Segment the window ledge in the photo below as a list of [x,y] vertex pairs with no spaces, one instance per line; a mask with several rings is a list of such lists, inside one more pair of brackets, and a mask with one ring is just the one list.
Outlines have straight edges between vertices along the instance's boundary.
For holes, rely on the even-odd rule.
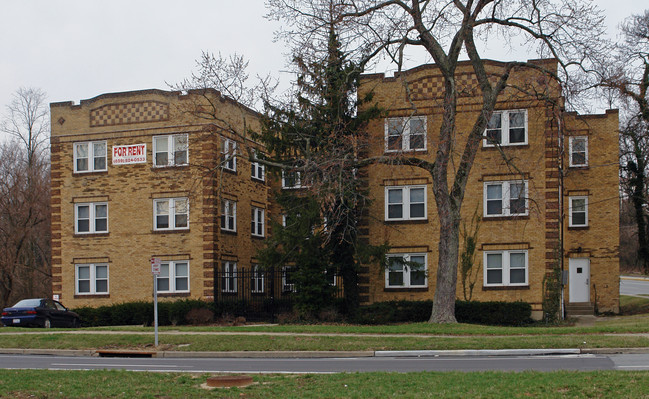
[[251,180],[254,182],[261,184],[266,184],[266,180],[265,179],[261,179],[254,177],[251,176]]
[[190,292],[174,293],[162,293],[158,292],[158,296],[161,297],[188,297],[190,296]]
[[105,171],[101,171],[81,172],[73,172],[73,176],[87,176],[102,175],[106,175],[108,174],[108,170],[103,170]]
[[95,299],[110,298],[110,294],[74,294],[74,299],[83,299],[90,298]]
[[172,234],[189,233],[191,229],[187,228],[185,229],[179,229],[159,230],[152,230],[151,233],[154,234]]
[[236,236],[238,235],[237,231],[227,230],[222,228],[221,227],[220,232],[224,234]]
[[428,219],[420,219],[412,220],[408,219],[405,219],[401,220],[385,220],[384,223],[387,224],[426,224],[429,222]]
[[406,287],[400,288],[386,288],[388,287],[384,288],[384,292],[428,292],[430,288],[426,287],[414,287],[410,288]]
[[527,215],[515,216],[500,216],[492,215],[490,216],[483,216],[481,220],[482,221],[493,221],[512,220],[529,220],[531,216]]
[[104,233],[75,233],[74,236],[76,238],[94,238],[107,237],[111,234],[108,232]]
[[267,237],[264,236],[256,235],[251,234],[251,238],[254,239],[259,240],[263,240]]
[[584,230],[588,230],[590,226],[586,225],[587,226],[569,226],[568,229],[570,231],[574,230],[575,231]]
[[495,146],[497,145],[482,145],[482,149],[485,150],[494,150],[512,148],[525,148],[525,149],[530,147],[529,143],[524,143],[526,144],[510,144]]
[[386,150],[384,151],[384,155],[388,155],[388,156],[404,154],[428,155],[428,149],[409,149],[407,150]]
[[231,169],[224,167],[222,167],[222,171],[232,175],[237,175],[238,173],[236,169]]
[[185,169],[189,168],[189,164],[185,164],[181,165],[177,165],[159,166],[152,166],[150,171],[176,170]]
[[514,286],[483,286],[482,289],[484,291],[496,291],[515,290],[530,290],[530,286],[528,285],[516,285]]

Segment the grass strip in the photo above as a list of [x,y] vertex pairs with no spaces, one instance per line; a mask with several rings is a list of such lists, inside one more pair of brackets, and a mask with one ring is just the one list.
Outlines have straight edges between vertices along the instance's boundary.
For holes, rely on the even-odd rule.
[[[404,350],[495,349],[537,348],[610,348],[649,347],[649,338],[645,336],[623,335],[596,335],[582,336],[578,335],[520,336],[487,336],[479,337],[469,336],[449,337],[403,336],[325,336],[321,335],[307,336],[227,335],[170,335],[160,334],[159,342],[163,350],[202,351],[328,351],[336,350],[351,351]],[[152,349],[153,335],[87,334],[31,334],[29,335],[0,335],[0,348],[50,349]]]
[[649,371],[547,372],[480,372],[466,373],[456,372],[380,373],[345,373],[326,375],[254,375],[255,384],[248,387],[207,390],[201,387],[208,375],[190,374],[113,371],[82,371],[0,370],[0,397],[5,398],[87,398],[91,397],[112,398],[217,398],[308,398],[496,398],[649,398]]

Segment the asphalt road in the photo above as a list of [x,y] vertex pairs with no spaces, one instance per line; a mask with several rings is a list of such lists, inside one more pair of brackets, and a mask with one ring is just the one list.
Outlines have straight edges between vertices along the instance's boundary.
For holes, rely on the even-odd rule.
[[541,371],[566,370],[649,370],[649,354],[608,355],[585,355],[524,356],[489,356],[431,357],[375,357],[353,358],[272,359],[248,358],[241,359],[201,358],[125,358],[77,357],[30,355],[0,355],[0,368],[11,369],[87,370],[100,369],[114,369],[157,372],[262,373],[327,373],[384,371],[401,372],[424,371],[485,371],[489,370],[516,371],[532,370]]
[[632,279],[624,277],[621,277],[620,282],[620,295],[649,295],[649,279]]

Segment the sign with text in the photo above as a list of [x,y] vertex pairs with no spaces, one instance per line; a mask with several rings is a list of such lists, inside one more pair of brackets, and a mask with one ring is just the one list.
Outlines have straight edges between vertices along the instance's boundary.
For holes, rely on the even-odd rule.
[[112,163],[114,165],[121,165],[130,164],[145,163],[147,162],[146,158],[147,154],[146,148],[146,144],[134,144],[136,145],[113,146]]
[[161,267],[161,262],[160,258],[151,258],[151,270],[152,274],[157,275],[159,275],[161,271],[160,269]]

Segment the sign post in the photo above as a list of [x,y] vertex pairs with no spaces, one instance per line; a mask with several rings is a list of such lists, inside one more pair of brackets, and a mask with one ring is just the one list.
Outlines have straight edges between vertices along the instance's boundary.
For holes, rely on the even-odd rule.
[[160,273],[161,263],[160,258],[155,257],[150,259],[151,265],[151,270],[153,277],[153,285],[154,307],[154,325],[155,345],[157,348],[158,344],[158,320],[157,281],[157,277]]

